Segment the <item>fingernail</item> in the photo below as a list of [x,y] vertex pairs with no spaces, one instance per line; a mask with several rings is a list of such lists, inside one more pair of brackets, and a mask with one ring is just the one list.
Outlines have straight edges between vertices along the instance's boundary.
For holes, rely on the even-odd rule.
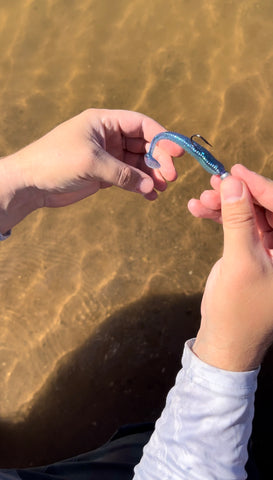
[[153,189],[154,185],[152,179],[148,177],[144,178],[142,178],[139,183],[138,186],[137,190],[141,193],[144,194],[150,193]]
[[229,176],[222,182],[221,187],[221,195],[223,200],[228,203],[234,203],[241,199],[243,192],[243,183],[238,179],[232,176]]

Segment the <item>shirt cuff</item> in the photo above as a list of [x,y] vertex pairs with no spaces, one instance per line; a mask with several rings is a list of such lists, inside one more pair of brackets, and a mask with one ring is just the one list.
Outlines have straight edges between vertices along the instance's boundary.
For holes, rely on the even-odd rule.
[[189,379],[191,381],[209,390],[219,394],[223,393],[226,396],[247,397],[251,395],[256,391],[257,385],[257,379],[260,369],[260,367],[254,370],[242,372],[235,372],[221,369],[207,364],[201,360],[193,353],[192,348],[195,341],[195,338],[187,341],[185,344],[182,360],[183,372]]

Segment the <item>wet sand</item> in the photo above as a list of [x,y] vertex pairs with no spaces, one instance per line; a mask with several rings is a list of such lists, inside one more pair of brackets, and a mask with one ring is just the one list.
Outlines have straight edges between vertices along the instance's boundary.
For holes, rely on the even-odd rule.
[[[220,226],[192,218],[186,208],[188,200],[209,186],[209,176],[190,156],[175,161],[180,176],[154,204],[117,189],[107,190],[66,209],[37,211],[15,228],[11,238],[0,246],[0,290],[1,312],[0,347],[0,425],[1,437],[0,462],[2,466],[37,465],[93,448],[108,437],[119,424],[157,417],[178,370],[184,339],[195,334],[199,324],[199,305],[207,274],[221,253],[222,235]],[[175,2],[135,0],[132,4],[122,0],[68,2],[64,0],[15,0],[10,4],[0,0],[0,155],[6,155],[34,140],[59,123],[88,107],[121,108],[141,111],[155,118],[168,128],[189,135],[199,132],[214,145],[213,153],[229,168],[237,161],[272,178],[273,56],[273,6],[271,2],[202,0]],[[273,400],[271,364],[269,353],[258,396],[257,444],[261,453],[265,447],[262,437],[273,421],[260,419],[264,404]]]

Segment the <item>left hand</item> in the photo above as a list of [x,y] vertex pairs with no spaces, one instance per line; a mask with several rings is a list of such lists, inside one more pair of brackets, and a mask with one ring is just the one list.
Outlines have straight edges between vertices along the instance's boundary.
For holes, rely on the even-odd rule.
[[12,155],[1,159],[0,164],[0,231],[4,232],[11,228],[30,212],[41,207],[61,207],[75,202],[95,193],[100,189],[115,185],[132,192],[139,193],[149,200],[154,200],[157,196],[156,190],[163,191],[167,186],[166,181],[176,180],[176,173],[171,156],[181,156],[184,150],[171,142],[165,142],[164,150],[157,148],[157,155],[162,167],[158,170],[152,170],[145,165],[144,156],[153,137],[165,129],[154,120],[140,113],[120,110],[109,110],[89,109],[58,126],[43,137]]
[[120,110],[102,110],[90,109],[60,125],[43,137],[21,151],[21,155],[28,157],[27,165],[31,164],[31,169],[27,175],[31,175],[30,183],[44,193],[44,205],[56,207],[69,204],[94,193],[101,188],[115,185],[128,190],[139,193],[151,200],[157,197],[155,189],[163,191],[166,187],[166,180],[171,181],[175,180],[176,174],[170,154],[181,154],[183,150],[169,144],[169,152],[161,150],[161,159],[162,167],[160,171],[155,171],[147,168],[144,162],[144,156],[147,144],[151,141],[154,135],[165,129],[152,119],[140,113]]

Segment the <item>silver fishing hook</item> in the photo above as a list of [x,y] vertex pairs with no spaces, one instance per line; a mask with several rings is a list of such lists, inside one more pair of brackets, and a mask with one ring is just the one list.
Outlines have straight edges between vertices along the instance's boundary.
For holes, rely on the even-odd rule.
[[208,145],[213,148],[213,147],[204,137],[199,134],[194,134],[190,137],[191,143],[194,143],[193,138],[196,137],[200,138]]

